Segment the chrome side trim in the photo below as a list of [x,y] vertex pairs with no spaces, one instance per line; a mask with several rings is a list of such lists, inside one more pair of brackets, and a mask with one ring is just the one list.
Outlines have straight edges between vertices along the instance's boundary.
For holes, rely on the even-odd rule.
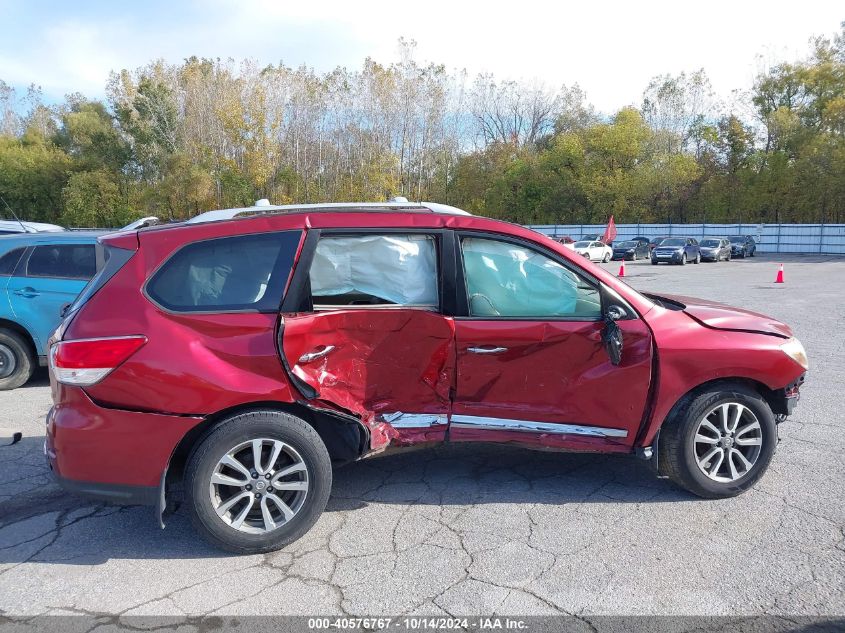
[[451,428],[459,428],[485,430],[500,430],[543,433],[550,433],[564,435],[582,435],[596,437],[603,437],[626,438],[628,430],[579,425],[499,418],[461,415],[453,415],[451,419]]
[[382,415],[382,419],[397,429],[410,428],[426,428],[448,424],[448,416],[444,414],[412,413],[395,412]]

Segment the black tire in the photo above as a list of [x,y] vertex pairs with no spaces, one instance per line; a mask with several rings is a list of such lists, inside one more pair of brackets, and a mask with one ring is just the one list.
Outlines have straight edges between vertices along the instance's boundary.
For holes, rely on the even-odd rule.
[[[192,522],[199,533],[212,544],[222,549],[240,554],[253,554],[273,551],[299,538],[313,526],[324,510],[330,494],[332,483],[331,460],[323,442],[315,430],[302,419],[280,411],[262,410],[239,414],[218,425],[202,439],[190,456],[186,470],[185,481],[186,500]],[[259,438],[280,440],[297,452],[307,468],[308,490],[301,506],[291,519],[269,532],[254,534],[239,531],[219,517],[213,506],[209,489],[212,473],[220,459],[236,445]]]
[[602,260],[602,263],[606,263],[610,261],[611,256],[609,254],[605,254]]
[[756,247],[754,250],[753,248],[749,255],[751,257],[755,257],[756,253]]
[[685,266],[687,264],[687,260],[686,255],[687,254],[683,253],[681,258],[680,263],[681,266]]
[[658,265],[659,262],[657,260],[653,259],[651,261],[652,266],[653,265]]
[[699,265],[701,261],[701,257],[699,252],[696,256],[696,258],[693,263],[697,265],[698,263]]
[[[756,484],[766,471],[776,449],[778,438],[775,420],[769,405],[759,393],[742,385],[725,383],[714,386],[690,400],[679,404],[672,412],[661,430],[659,441],[659,463],[660,471],[681,487],[703,498],[723,498],[735,496],[744,492]],[[761,441],[760,452],[750,469],[735,481],[721,482],[711,479],[700,470],[696,459],[694,439],[700,422],[707,413],[719,405],[730,402],[739,403],[750,409],[759,423],[761,431]]]
[[0,390],[12,390],[25,384],[31,377],[34,372],[36,364],[35,355],[29,342],[17,332],[0,327],[0,377]]

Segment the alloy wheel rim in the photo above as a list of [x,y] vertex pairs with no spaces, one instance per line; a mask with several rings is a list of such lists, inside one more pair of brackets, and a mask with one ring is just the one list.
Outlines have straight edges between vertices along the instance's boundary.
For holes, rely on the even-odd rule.
[[288,443],[273,438],[257,438],[240,443],[225,453],[217,462],[212,472],[209,483],[209,493],[213,509],[223,522],[238,531],[253,534],[264,534],[278,529],[290,522],[302,508],[309,490],[309,474],[307,466],[298,451]]
[[755,414],[746,406],[737,402],[728,402],[714,407],[699,422],[693,441],[696,463],[700,471],[711,480],[721,483],[729,483],[737,481],[748,475],[754,467],[761,453],[763,437],[761,425]]
[[0,344],[0,378],[5,378],[13,374],[17,366],[17,360],[15,355],[11,348],[3,344]]

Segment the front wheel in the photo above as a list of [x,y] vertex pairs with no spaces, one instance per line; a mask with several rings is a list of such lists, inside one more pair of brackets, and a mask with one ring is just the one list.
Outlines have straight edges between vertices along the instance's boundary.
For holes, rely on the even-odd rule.
[[680,265],[684,266],[685,265],[687,264],[687,258],[685,253],[683,253],[682,256],[680,263]]
[[659,446],[659,463],[661,471],[678,485],[699,496],[707,498],[723,498],[737,495],[749,489],[763,476],[774,454],[778,440],[775,420],[769,405],[760,394],[744,386],[726,384],[708,390],[674,412],[661,431]]
[[325,446],[316,431],[301,419],[280,411],[262,410],[237,415],[223,422],[204,438],[191,455],[187,466],[185,487],[191,519],[197,530],[213,545],[240,554],[254,554],[275,550],[299,538],[311,528],[325,508],[332,484],[331,461]]
[[652,265],[658,265],[658,261],[656,259],[652,259],[651,262]]
[[605,254],[603,258],[602,257],[602,262],[605,263],[609,262],[611,257],[609,254]]
[[700,264],[701,260],[700,252],[699,254],[698,252],[694,261],[694,264]]

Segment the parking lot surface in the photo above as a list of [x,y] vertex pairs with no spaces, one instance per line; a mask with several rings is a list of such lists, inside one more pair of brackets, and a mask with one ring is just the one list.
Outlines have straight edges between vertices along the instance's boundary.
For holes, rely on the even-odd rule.
[[[52,483],[43,459],[44,417],[51,403],[44,372],[22,389],[0,393],[0,442],[7,443],[14,431],[24,432],[21,443],[0,447],[0,615],[105,614],[117,615],[375,614],[577,614],[586,620],[597,614],[770,615],[845,615],[845,417],[841,399],[845,391],[845,257],[762,257],[715,264],[655,267],[644,261],[627,265],[627,281],[637,289],[699,296],[760,311],[791,324],[809,353],[811,370],[795,415],[781,426],[781,443],[767,475],[753,490],[737,498],[713,501],[699,499],[654,476],[645,462],[629,457],[534,452],[502,446],[451,445],[370,459],[336,470],[332,499],[318,524],[301,540],[273,554],[237,557],[212,549],[197,537],[181,512],[161,531],[150,508],[98,506],[65,494]],[[786,284],[774,284],[778,262],[786,261]],[[616,273],[618,263],[604,265]]]

